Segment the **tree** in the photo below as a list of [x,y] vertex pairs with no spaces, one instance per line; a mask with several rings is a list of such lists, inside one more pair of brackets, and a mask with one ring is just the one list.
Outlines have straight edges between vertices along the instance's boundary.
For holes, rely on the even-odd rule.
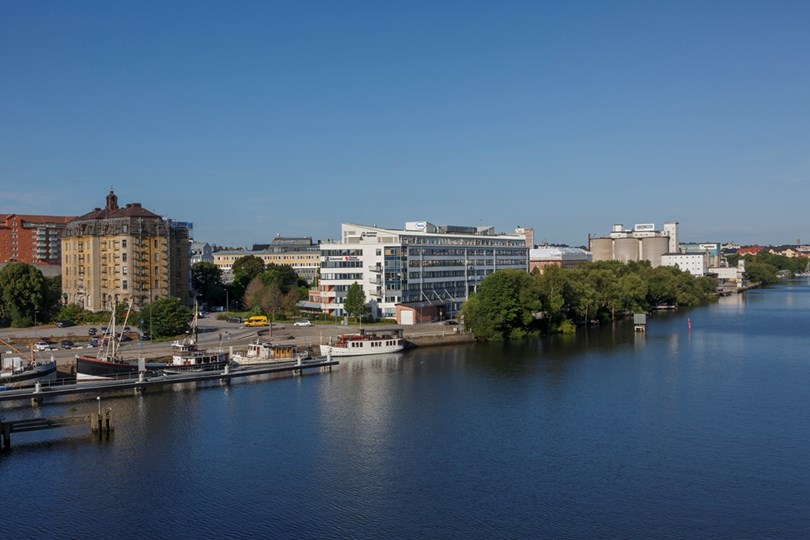
[[191,309],[181,304],[180,300],[175,297],[165,297],[156,300],[144,307],[141,311],[140,317],[145,323],[145,328],[152,332],[153,337],[169,337],[184,333],[189,329],[189,325],[192,320],[194,315]]
[[344,309],[349,316],[359,317],[365,313],[366,296],[360,285],[355,281],[348,289],[344,302]]
[[278,265],[270,263],[266,266],[264,270],[260,275],[262,282],[266,285],[275,285],[281,292],[285,294],[289,291],[297,286],[299,279],[297,274],[291,266],[287,265]]
[[208,262],[197,262],[192,267],[192,286],[196,296],[202,303],[209,305],[224,305],[226,297],[222,277],[222,271],[215,264]]
[[266,289],[262,283],[258,276],[253,278],[247,286],[243,298],[243,305],[247,311],[268,313],[267,304],[265,297]]
[[778,281],[777,270],[774,266],[765,263],[747,262],[745,268],[745,275],[748,280],[761,283],[764,286],[774,283]]
[[32,326],[36,313],[43,313],[43,318],[49,314],[53,307],[49,303],[51,294],[48,289],[48,284],[39,269],[29,264],[17,262],[13,262],[0,269],[0,320],[15,327],[23,327]]
[[264,263],[260,258],[253,255],[249,255],[240,258],[235,261],[232,268],[233,278],[233,296],[238,299],[242,298],[248,285],[253,279],[264,271]]
[[539,309],[540,305],[537,301],[537,295],[522,295],[521,291],[531,287],[532,277],[524,271],[509,269],[493,272],[482,281],[477,291],[465,304],[462,309],[467,325],[477,336],[488,339],[504,339],[512,337],[521,337],[534,331],[535,319],[533,313]]

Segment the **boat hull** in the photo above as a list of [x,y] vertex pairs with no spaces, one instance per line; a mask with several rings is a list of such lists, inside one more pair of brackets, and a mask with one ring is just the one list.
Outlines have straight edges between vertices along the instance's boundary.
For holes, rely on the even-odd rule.
[[393,345],[368,346],[348,347],[341,347],[334,345],[320,345],[320,351],[322,356],[340,357],[351,356],[373,355],[400,352],[405,348],[402,343]]
[[57,370],[56,362],[52,361],[35,365],[34,367],[14,372],[4,372],[0,373],[0,387],[11,389],[33,386],[39,383],[50,382],[56,380]]
[[[77,356],[76,361],[76,378],[77,382],[138,378],[139,374],[139,367],[138,363],[122,362],[110,361],[91,357]],[[159,365],[146,365],[146,372],[150,372],[157,373],[155,371],[166,364]]]

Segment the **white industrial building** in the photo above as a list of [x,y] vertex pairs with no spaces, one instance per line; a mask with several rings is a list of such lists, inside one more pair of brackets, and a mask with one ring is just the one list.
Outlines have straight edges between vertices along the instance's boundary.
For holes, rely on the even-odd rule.
[[710,253],[706,252],[700,253],[669,253],[661,256],[661,266],[677,266],[681,271],[686,271],[695,276],[702,276],[706,274],[709,266]]
[[528,270],[528,251],[525,234],[496,234],[493,227],[436,226],[426,221],[406,222],[404,229],[393,229],[345,223],[341,225],[341,241],[337,243],[322,243],[319,288],[310,294],[310,304],[317,303],[322,311],[338,317],[345,315],[343,305],[348,288],[355,282],[362,286],[370,314],[376,318],[396,319],[402,325],[454,316],[462,304],[486,276],[497,270],[510,268]]
[[620,224],[613,225],[611,233],[608,237],[597,237],[589,238],[589,246],[594,262],[614,260],[626,263],[632,261],[648,260],[653,268],[662,264],[661,258],[665,253],[678,253],[678,236],[679,226],[678,222],[666,222],[661,230],[657,230],[655,224],[649,223],[634,225],[633,229],[627,230]]
[[552,266],[556,266],[566,268],[571,268],[587,262],[591,262],[592,258],[592,254],[585,250],[578,248],[551,246],[540,246],[529,250],[529,270],[532,271],[538,269],[542,272],[545,267]]

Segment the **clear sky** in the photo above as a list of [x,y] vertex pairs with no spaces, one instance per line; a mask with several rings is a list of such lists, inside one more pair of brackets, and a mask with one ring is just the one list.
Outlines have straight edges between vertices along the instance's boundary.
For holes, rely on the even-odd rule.
[[612,224],[680,222],[682,240],[777,244],[810,240],[810,1],[475,1],[145,2],[0,1],[0,212],[79,215],[101,206],[111,185],[122,203],[137,202],[159,214],[194,223],[196,240],[232,246],[269,242],[275,235],[338,238],[342,221],[399,228],[412,219],[458,225],[490,225],[509,233],[518,225],[535,227],[535,240],[584,245],[588,234],[607,235]]

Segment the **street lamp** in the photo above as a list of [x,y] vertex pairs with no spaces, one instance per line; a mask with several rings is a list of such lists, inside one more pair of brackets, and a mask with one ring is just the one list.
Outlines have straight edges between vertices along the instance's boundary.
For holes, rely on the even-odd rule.
[[101,415],[101,400],[100,396],[97,397],[98,405],[98,414]]

